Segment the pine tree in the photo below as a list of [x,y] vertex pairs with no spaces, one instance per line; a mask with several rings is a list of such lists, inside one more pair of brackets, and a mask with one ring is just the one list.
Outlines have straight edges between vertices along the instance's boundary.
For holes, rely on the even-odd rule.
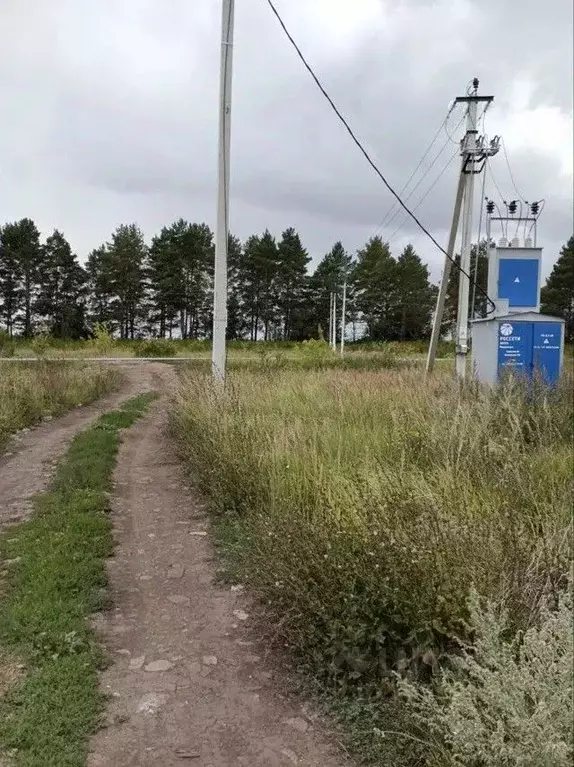
[[247,240],[244,247],[242,268],[244,289],[244,302],[248,312],[250,336],[251,340],[258,340],[259,329],[263,324],[264,332],[264,339],[268,340],[271,328],[277,316],[276,285],[277,263],[278,253],[275,239],[267,229],[261,237],[253,236]]
[[[43,254],[40,242],[40,234],[32,219],[25,218],[17,222],[6,224],[2,231],[2,261],[4,266],[0,268],[0,283],[2,287],[4,310],[9,333],[13,331],[14,322],[19,321],[25,338],[33,335],[34,306],[38,291]],[[17,309],[21,309],[22,313],[17,315]]]
[[[477,289],[473,290],[472,281],[470,285],[469,319],[473,317],[479,318],[485,316],[488,302],[486,297],[488,276],[488,262],[486,241],[482,240],[478,249],[475,243],[471,249],[471,265],[469,273],[474,280],[476,274]],[[451,269],[448,283],[442,327],[442,333],[454,332],[457,319],[458,305],[458,297],[460,278],[460,255],[457,254]],[[473,292],[475,296],[475,305],[473,310],[472,299]],[[478,252],[478,272],[476,273],[476,262]]]
[[397,297],[399,313],[397,317],[397,326],[393,333],[401,340],[413,340],[426,337],[430,331],[432,313],[436,292],[430,284],[428,267],[422,263],[420,258],[411,245],[407,245],[397,261],[396,278]]
[[213,233],[207,224],[195,224],[186,224],[182,232],[178,245],[182,271],[182,283],[184,288],[183,303],[180,307],[180,326],[182,337],[187,338],[196,338],[200,336],[209,336],[212,331],[212,308],[214,257]]
[[112,303],[113,299],[113,291],[111,280],[110,260],[111,256],[108,248],[104,245],[93,250],[88,257],[86,267],[88,282],[88,297],[89,319],[92,324],[110,325],[113,321]]
[[292,329],[295,319],[294,315],[300,307],[307,270],[307,266],[310,258],[294,228],[288,228],[283,233],[277,248],[277,270],[276,279],[277,301],[279,313],[282,323],[282,338],[289,341],[292,336]]
[[568,343],[574,341],[574,236],[572,236],[562,248],[559,256],[546,283],[541,292],[541,312],[563,318],[565,322],[565,338]]
[[330,300],[331,294],[336,294],[339,308],[341,307],[343,285],[347,280],[347,308],[348,316],[352,314],[353,306],[353,274],[354,266],[352,257],[346,251],[339,240],[319,263],[310,281],[313,313],[310,322],[313,326],[312,335],[320,334],[326,338],[330,324]]
[[237,340],[241,339],[246,326],[246,318],[243,310],[242,301],[243,288],[242,281],[242,263],[243,255],[242,246],[240,240],[230,233],[228,239],[228,251],[227,255],[228,271],[228,303],[227,310],[228,314],[227,325],[227,338],[230,340]]
[[82,338],[85,334],[85,301],[87,275],[78,262],[63,234],[56,229],[43,246],[43,259],[42,282],[36,308],[39,314],[45,317],[51,334],[60,338]]
[[150,290],[152,307],[155,313],[150,319],[155,323],[159,323],[159,334],[163,339],[168,331],[170,336],[178,315],[185,303],[185,292],[183,280],[183,263],[182,242],[183,236],[188,224],[181,219],[168,227],[163,227],[159,235],[155,236],[152,241],[149,253],[149,269],[148,273],[151,286]]
[[109,282],[112,294],[114,298],[113,305],[114,318],[118,322],[121,338],[134,338],[136,322],[140,314],[139,309],[140,303],[144,297],[145,285],[144,281],[147,250],[142,232],[136,224],[119,226],[113,234],[111,242],[107,247],[107,256],[103,263],[109,267]]
[[14,224],[6,224],[0,231],[0,313],[9,336],[13,334],[15,321],[21,300],[21,270],[14,244]]
[[387,340],[394,337],[398,302],[397,289],[397,261],[393,258],[387,243],[383,243],[381,238],[377,236],[370,239],[363,249],[358,252],[358,259],[355,271],[355,280],[357,292],[357,305],[362,312],[368,327],[368,335],[371,340]]

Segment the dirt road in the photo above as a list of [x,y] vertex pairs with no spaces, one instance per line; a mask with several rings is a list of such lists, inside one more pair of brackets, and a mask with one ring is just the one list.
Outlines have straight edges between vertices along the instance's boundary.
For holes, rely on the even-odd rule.
[[110,697],[106,726],[93,739],[88,767],[167,767],[189,763],[204,767],[276,767],[294,765],[313,767],[338,767],[344,761],[321,732],[318,722],[303,711],[301,703],[282,693],[284,685],[258,649],[244,598],[238,591],[215,586],[216,561],[210,544],[204,510],[185,482],[166,433],[168,391],[176,376],[170,367],[155,363],[144,363],[126,370],[127,383],[122,391],[102,402],[35,429],[20,439],[16,453],[0,462],[0,514],[6,523],[26,517],[32,496],[46,487],[51,467],[77,431],[86,427],[103,411],[140,392],[154,390],[163,395],[146,416],[124,435],[115,472],[114,526],[117,545],[116,556],[108,563],[114,609],[93,619],[114,662],[102,675],[102,688]]
[[0,526],[17,523],[24,520],[31,510],[31,499],[46,488],[54,466],[76,433],[90,426],[103,412],[112,409],[125,400],[140,393],[156,389],[164,366],[152,363],[141,366],[137,369],[132,366],[119,365],[126,378],[125,383],[119,391],[92,404],[75,410],[56,420],[45,423],[14,438],[8,448],[8,452],[0,456]]
[[[107,727],[95,735],[88,767],[167,767],[189,763],[204,767],[271,767],[296,764],[311,767],[335,767],[343,763],[298,705],[279,694],[273,674],[259,654],[250,632],[249,618],[240,593],[214,585],[216,564],[207,533],[207,522],[204,510],[186,485],[166,432],[166,398],[154,403],[149,414],[126,434],[120,450],[115,476],[114,520],[117,544],[116,557],[108,564],[115,610],[98,617],[97,625],[116,661],[102,676],[103,690],[111,696]],[[173,381],[174,371],[163,367],[164,390]]]

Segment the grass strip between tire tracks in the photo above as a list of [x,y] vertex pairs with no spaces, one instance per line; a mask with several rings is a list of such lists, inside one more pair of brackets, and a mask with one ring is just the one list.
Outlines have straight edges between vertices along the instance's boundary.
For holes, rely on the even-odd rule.
[[107,579],[105,561],[113,552],[112,522],[108,514],[111,478],[122,430],[129,427],[142,416],[156,395],[152,393],[130,399],[118,409],[104,414],[94,426],[76,436],[58,466],[50,489],[35,500],[35,514],[32,520],[9,530],[0,537],[0,555],[4,574],[0,582],[0,665],[7,657],[23,667],[23,675],[8,690],[0,702],[0,753],[15,765],[29,767],[75,767],[86,763],[89,736],[96,730],[104,702],[98,686],[98,670],[104,665],[104,657],[88,621],[91,615],[105,606]]

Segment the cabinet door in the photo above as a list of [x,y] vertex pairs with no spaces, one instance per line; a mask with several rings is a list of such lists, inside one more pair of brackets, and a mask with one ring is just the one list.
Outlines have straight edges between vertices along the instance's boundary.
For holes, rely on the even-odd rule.
[[516,308],[533,307],[538,306],[538,293],[539,263],[538,259],[519,259],[501,258],[499,262],[499,273],[498,292],[499,298],[508,299],[510,309]]
[[549,384],[557,384],[559,376],[561,364],[561,340],[562,328],[561,323],[553,322],[541,322],[539,323],[533,323],[533,365],[535,372],[539,375]]
[[505,372],[511,372],[515,374],[530,376],[532,372],[533,324],[534,323],[522,321],[500,321],[498,329],[498,370],[499,376]]

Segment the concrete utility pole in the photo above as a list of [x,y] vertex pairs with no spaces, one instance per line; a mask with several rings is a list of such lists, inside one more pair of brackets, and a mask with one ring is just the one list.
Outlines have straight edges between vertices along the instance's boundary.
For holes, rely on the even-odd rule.
[[477,125],[477,111],[479,103],[485,103],[485,110],[493,100],[493,96],[478,96],[479,81],[475,77],[466,96],[455,98],[455,103],[463,103],[467,105],[467,119],[466,134],[461,143],[462,162],[451,229],[445,258],[442,281],[438,295],[426,370],[431,373],[434,365],[444,310],[446,295],[462,206],[463,210],[462,238],[456,337],[456,373],[463,380],[466,375],[466,359],[468,351],[468,318],[470,283],[469,279],[471,258],[472,222],[472,212],[474,196],[474,176],[482,172],[487,158],[497,153],[499,146],[499,140],[496,136],[487,147],[483,136],[478,136]]
[[448,256],[445,256],[442,276],[433,321],[433,325],[429,350],[427,360],[426,372],[429,373],[434,369],[434,365],[438,343],[441,333],[441,327],[449,280],[454,256],[454,252],[459,223],[465,184],[465,176],[461,167],[456,197],[447,250]]
[[233,42],[234,22],[234,0],[222,0],[222,39],[220,81],[219,146],[218,175],[217,223],[215,245],[212,368],[213,379],[222,385],[225,381],[226,367],[227,294],[227,259],[229,224],[229,185],[231,121]]
[[336,349],[337,325],[337,294],[335,291],[333,294],[333,305],[332,328],[332,332],[331,345],[334,352]]
[[341,313],[341,330],[340,349],[340,353],[342,357],[344,354],[345,337],[346,323],[346,312],[347,290],[347,282],[346,277],[343,286],[342,306]]

